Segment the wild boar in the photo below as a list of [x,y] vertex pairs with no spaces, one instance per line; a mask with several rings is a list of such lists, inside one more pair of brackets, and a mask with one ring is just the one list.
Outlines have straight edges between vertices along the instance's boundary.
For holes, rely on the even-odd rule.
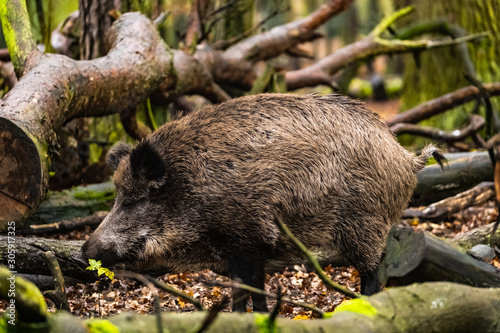
[[[82,247],[83,257],[98,259],[107,267],[123,261],[136,268],[161,268],[172,271],[211,269],[258,288],[264,288],[264,265],[274,260],[298,261],[302,257],[281,233],[274,221],[273,211],[279,215],[292,231],[311,251],[327,253],[339,264],[355,266],[361,272],[361,293],[372,294],[379,290],[377,269],[388,231],[400,218],[417,184],[417,174],[432,154],[440,162],[442,156],[434,146],[426,147],[420,157],[416,157],[401,147],[385,124],[358,101],[336,94],[326,95],[263,94],[238,98],[221,104],[203,108],[164,125],[133,148],[125,144],[116,145],[108,154],[108,163],[115,169],[114,180],[117,191],[116,202],[106,218]],[[267,311],[265,297],[253,295],[254,310]],[[245,310],[245,303],[233,304],[233,309]]]

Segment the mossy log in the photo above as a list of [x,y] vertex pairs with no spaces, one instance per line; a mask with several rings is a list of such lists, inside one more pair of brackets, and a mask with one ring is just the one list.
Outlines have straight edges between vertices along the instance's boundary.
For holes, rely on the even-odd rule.
[[438,281],[450,281],[480,287],[500,287],[500,274],[496,268],[481,260],[475,259],[458,246],[436,237],[426,231],[416,231],[410,227],[395,226],[390,231],[387,241],[386,252],[379,269],[379,276],[382,283],[388,285],[407,285],[415,282]]
[[36,211],[27,221],[24,227],[35,225],[47,224],[80,217],[85,217],[93,214],[99,211],[109,211],[114,201],[116,194],[115,188],[112,182],[105,182],[107,183],[94,184],[86,186],[81,186],[75,187],[69,190],[65,190],[56,192],[49,192]]
[[[268,315],[256,313],[220,313],[208,327],[205,332],[365,332],[443,332],[498,332],[500,315],[500,289],[480,289],[457,284],[455,283],[435,283],[415,284],[408,287],[393,288],[370,297],[365,297],[344,303],[327,319],[297,321],[283,318],[270,322]],[[74,333],[99,331],[114,332],[152,332],[158,325],[158,314],[151,315],[130,313],[124,313],[105,319],[95,319],[83,320],[64,311],[59,311],[54,314],[46,313],[43,298],[37,288],[16,276],[16,305],[21,311],[13,315],[9,311],[0,321],[0,326],[14,332],[70,332]],[[180,315],[176,313],[161,313],[161,327],[171,333],[192,332],[198,331],[207,317],[207,310]],[[0,271],[0,298],[10,301],[8,293],[10,273],[3,267]]]

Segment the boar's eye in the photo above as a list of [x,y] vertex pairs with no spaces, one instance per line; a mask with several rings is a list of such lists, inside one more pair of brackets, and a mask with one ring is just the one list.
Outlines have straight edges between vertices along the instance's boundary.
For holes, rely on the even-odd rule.
[[130,208],[134,205],[134,201],[130,199],[127,199],[122,202],[122,207],[125,208]]

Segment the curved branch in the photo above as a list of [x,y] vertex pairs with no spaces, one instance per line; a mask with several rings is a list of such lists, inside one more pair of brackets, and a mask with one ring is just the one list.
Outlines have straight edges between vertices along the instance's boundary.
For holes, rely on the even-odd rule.
[[411,40],[386,39],[379,37],[386,29],[398,19],[412,11],[412,7],[407,7],[384,19],[374,28],[370,34],[361,40],[343,47],[335,52],[312,65],[299,70],[291,71],[286,73],[286,79],[288,90],[292,90],[310,86],[325,84],[329,85],[333,74],[351,62],[382,54],[388,54],[428,50],[433,48],[449,46],[458,44],[487,36],[489,33],[482,33],[470,35],[451,40]]
[[399,123],[390,127],[391,131],[396,134],[411,134],[429,138],[439,142],[451,143],[461,141],[470,136],[475,134],[484,127],[485,121],[483,117],[475,114],[471,115],[469,124],[465,127],[459,130],[448,132],[431,127],[405,123]]
[[[468,86],[426,102],[417,106],[397,115],[387,122],[390,127],[398,123],[416,123],[447,110],[476,99],[481,98],[481,92],[476,86]],[[490,83],[484,84],[484,87],[488,92],[492,96],[500,95],[500,82]]]
[[0,165],[0,204],[3,208],[0,217],[0,229],[9,221],[23,222],[38,205],[46,190],[50,165],[50,154],[57,151],[57,139],[55,133],[64,123],[76,117],[99,116],[133,109],[158,87],[161,81],[163,87],[172,87],[176,81],[175,72],[172,71],[172,55],[162,41],[152,22],[142,15],[135,13],[128,13],[121,16],[110,29],[109,38],[110,52],[104,57],[89,61],[76,61],[61,55],[49,54],[43,55],[4,98],[0,103],[0,150],[3,155]]
[[272,58],[281,54],[291,47],[298,44],[309,40],[314,37],[314,30],[323,24],[337,14],[347,9],[349,5],[353,0],[330,0],[308,16],[304,18],[284,25],[278,26],[266,32],[246,39],[230,47],[225,53],[226,58],[251,61],[252,62]]

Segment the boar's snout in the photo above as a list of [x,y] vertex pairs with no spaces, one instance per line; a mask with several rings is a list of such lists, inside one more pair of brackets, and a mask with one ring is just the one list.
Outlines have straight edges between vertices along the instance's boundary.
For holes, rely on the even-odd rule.
[[91,238],[82,245],[81,251],[85,261],[88,262],[88,259],[93,259],[100,260],[103,267],[109,267],[120,261],[119,255],[113,246],[104,244],[97,240],[97,241],[93,238]]

